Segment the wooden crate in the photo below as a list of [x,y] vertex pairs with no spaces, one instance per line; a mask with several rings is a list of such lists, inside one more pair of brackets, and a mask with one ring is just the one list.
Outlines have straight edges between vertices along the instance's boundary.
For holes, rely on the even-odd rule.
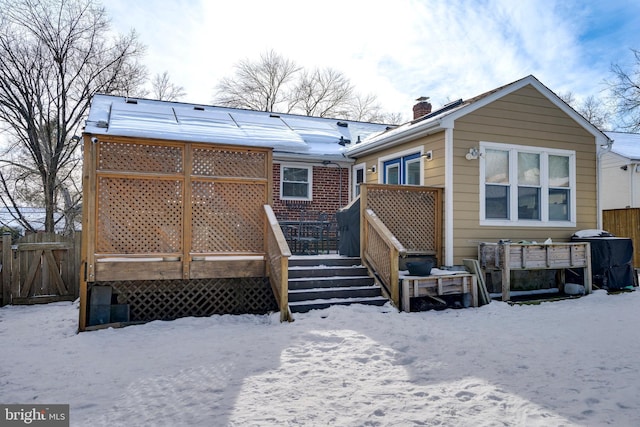
[[414,297],[453,295],[460,295],[471,292],[472,304],[473,308],[478,306],[477,284],[476,276],[469,273],[459,273],[461,274],[422,276],[402,276],[402,310],[410,313],[410,299]]

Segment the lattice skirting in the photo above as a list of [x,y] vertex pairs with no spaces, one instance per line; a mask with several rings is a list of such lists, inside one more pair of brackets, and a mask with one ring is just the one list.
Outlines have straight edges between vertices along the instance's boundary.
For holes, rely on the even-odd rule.
[[130,321],[170,320],[182,317],[193,316],[209,316],[215,314],[262,314],[278,310],[277,304],[267,278],[239,278],[235,279],[168,280],[164,281],[134,281],[100,282],[99,285],[111,285],[118,304],[129,304],[130,316]]

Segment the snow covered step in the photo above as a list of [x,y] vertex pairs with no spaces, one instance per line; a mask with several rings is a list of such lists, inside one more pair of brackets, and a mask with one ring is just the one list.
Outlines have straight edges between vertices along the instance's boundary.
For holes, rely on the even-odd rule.
[[329,267],[319,266],[313,266],[293,267],[289,266],[289,278],[323,277],[346,276],[366,276],[369,274],[365,266],[333,266]]
[[306,277],[289,279],[289,290],[305,289],[312,288],[346,287],[357,286],[372,286],[374,282],[373,278],[366,276],[343,276],[321,277]]
[[289,290],[289,301],[305,301],[323,299],[353,298],[374,297],[381,297],[381,291],[379,287],[369,285],[371,286],[355,286],[341,287],[319,288]]
[[353,266],[361,266],[361,261],[359,257],[347,257],[336,255],[310,255],[308,256],[291,256],[289,259],[289,266],[292,267],[311,266],[320,268],[332,266],[344,266],[348,267]]
[[290,302],[289,305],[291,312],[296,313],[304,313],[316,309],[324,309],[334,305],[341,305],[362,304],[382,306],[389,301],[383,297],[369,297],[367,298],[355,298],[333,299],[320,299],[308,301]]
[[290,309],[293,313],[326,308],[332,305],[367,304],[384,305],[388,300],[382,296],[382,290],[368,274],[366,267],[362,266],[359,258],[348,257],[324,256],[317,257],[309,256],[307,257],[291,257],[289,264],[289,291],[288,296]]

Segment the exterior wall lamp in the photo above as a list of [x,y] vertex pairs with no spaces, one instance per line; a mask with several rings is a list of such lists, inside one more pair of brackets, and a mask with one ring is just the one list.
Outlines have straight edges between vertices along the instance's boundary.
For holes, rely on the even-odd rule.
[[428,161],[431,161],[433,158],[433,154],[432,150],[428,150],[430,151],[425,152],[421,157]]
[[367,168],[367,172],[372,173],[376,173],[376,166],[374,165],[369,168]]
[[468,152],[465,156],[466,159],[469,160],[475,160],[481,157],[482,157],[483,154],[481,153],[477,147],[471,147]]

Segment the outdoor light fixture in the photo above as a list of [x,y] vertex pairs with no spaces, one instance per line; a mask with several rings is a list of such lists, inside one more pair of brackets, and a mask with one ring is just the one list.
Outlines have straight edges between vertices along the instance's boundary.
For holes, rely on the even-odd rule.
[[421,155],[425,160],[430,161],[433,159],[433,154],[432,150],[430,150]]
[[466,159],[469,160],[475,160],[482,156],[482,154],[477,147],[471,147],[468,152],[465,156]]
[[366,170],[368,171],[366,172],[372,173],[376,173],[376,166],[374,165]]

